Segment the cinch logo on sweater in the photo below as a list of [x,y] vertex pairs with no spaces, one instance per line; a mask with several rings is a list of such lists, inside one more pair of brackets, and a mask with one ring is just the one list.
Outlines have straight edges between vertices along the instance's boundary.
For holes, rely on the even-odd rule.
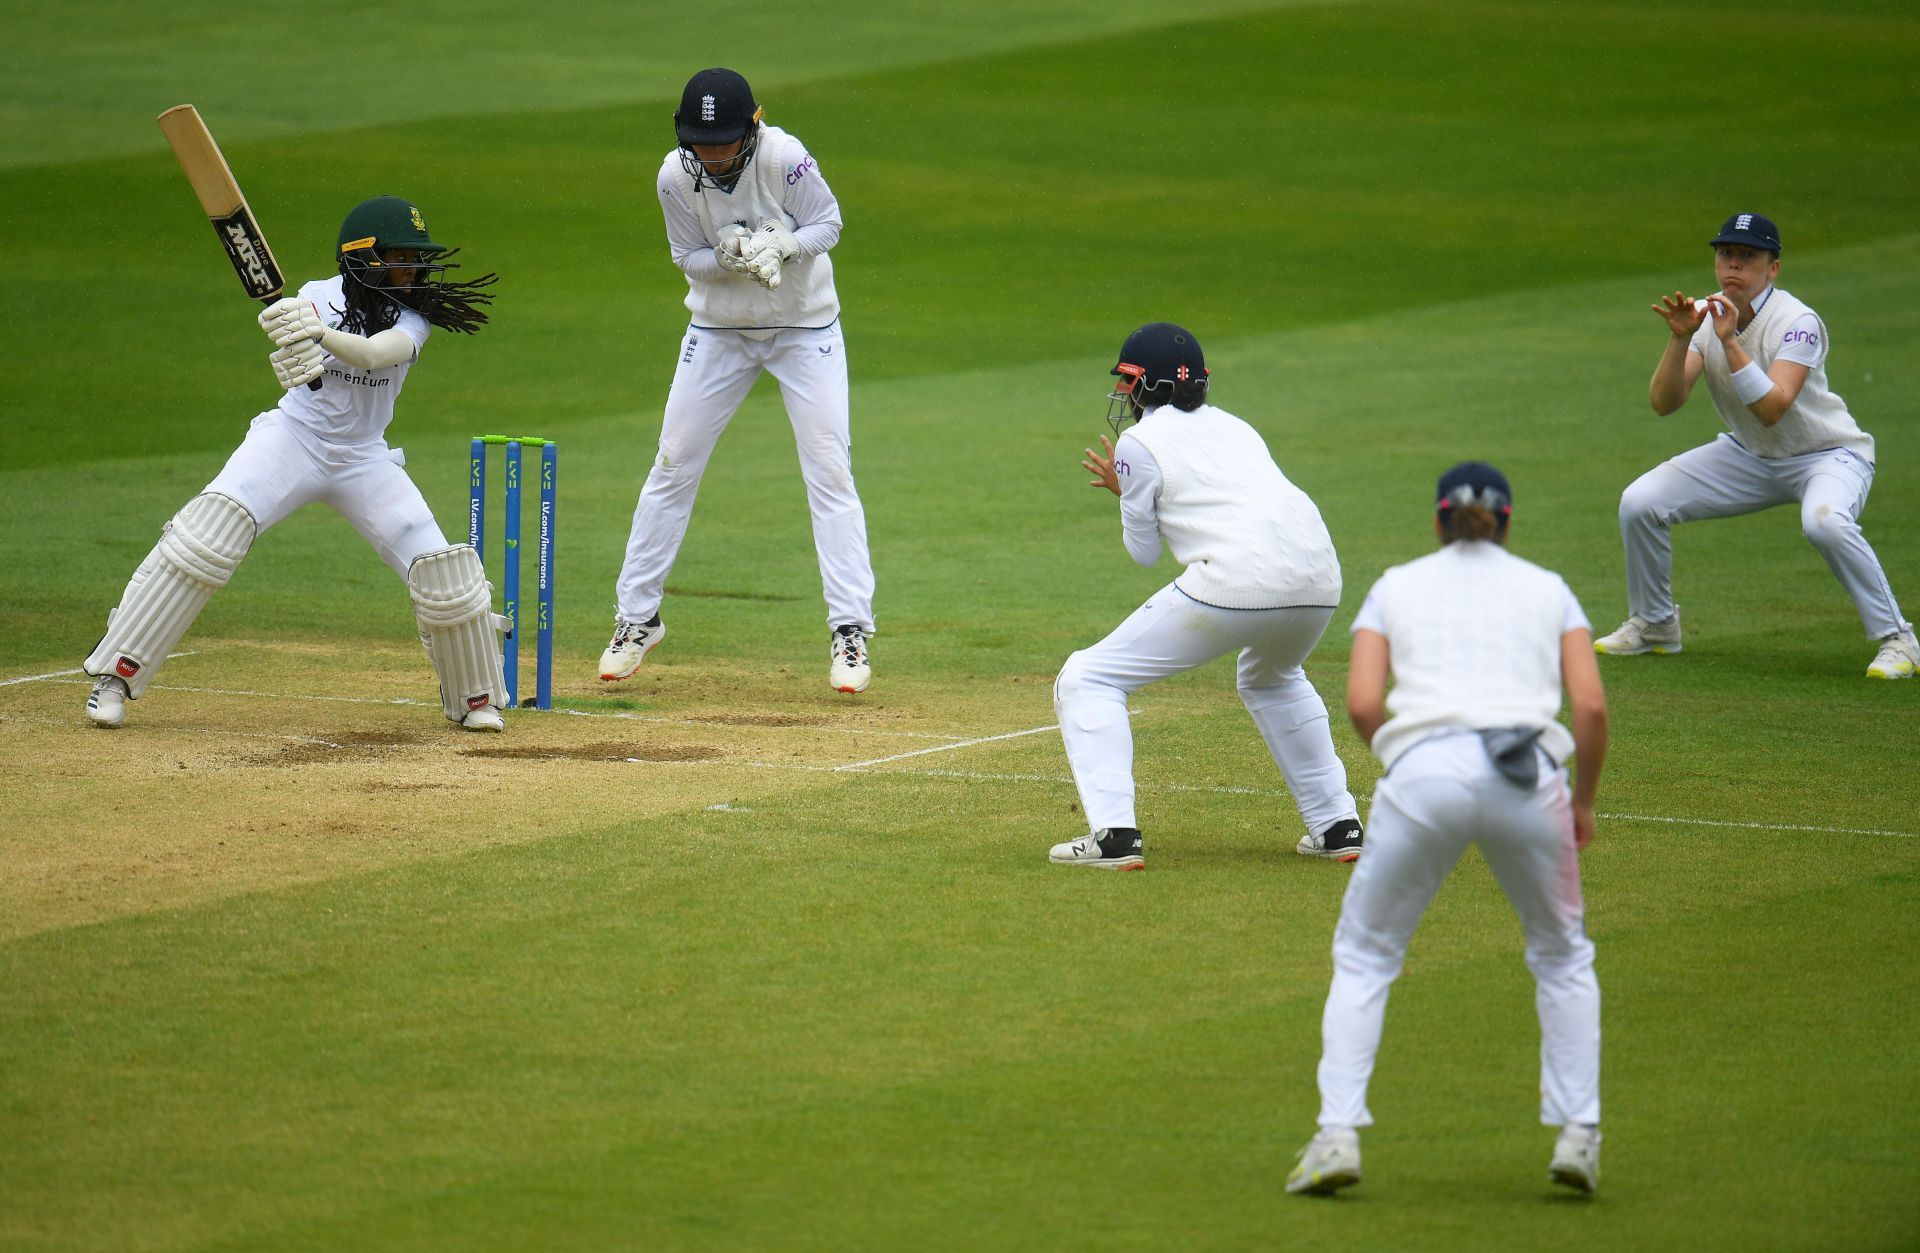
[[803,162],[789,169],[785,177],[785,181],[788,186],[793,186],[811,170],[815,167],[814,159],[809,155]]
[[1798,343],[1818,344],[1819,336],[1813,332],[1802,330],[1794,330],[1789,332],[1783,337],[1782,346]]

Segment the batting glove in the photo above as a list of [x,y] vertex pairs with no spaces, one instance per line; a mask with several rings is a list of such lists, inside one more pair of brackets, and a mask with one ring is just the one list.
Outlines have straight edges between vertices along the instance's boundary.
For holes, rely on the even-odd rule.
[[278,346],[283,348],[301,342],[317,341],[328,328],[321,319],[316,306],[308,301],[296,299],[283,299],[266,308],[259,317],[260,324],[270,339]]
[[310,339],[277,348],[269,357],[277,380],[284,389],[290,391],[303,387],[324,373],[325,351]]

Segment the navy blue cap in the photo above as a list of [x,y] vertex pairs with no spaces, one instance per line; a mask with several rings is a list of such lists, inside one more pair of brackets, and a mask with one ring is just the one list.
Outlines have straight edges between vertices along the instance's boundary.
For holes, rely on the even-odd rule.
[[1739,244],[1777,253],[1781,251],[1780,233],[1775,223],[1770,219],[1756,213],[1739,213],[1729,217],[1716,237],[1709,241],[1710,245]]
[[1473,461],[1458,463],[1445,472],[1437,482],[1436,507],[1443,517],[1452,509],[1476,504],[1488,509],[1504,524],[1512,513],[1512,492],[1505,475],[1499,470],[1486,462]]
[[1109,373],[1131,378],[1149,389],[1166,382],[1180,382],[1206,379],[1208,375],[1202,350],[1192,333],[1178,325],[1167,322],[1157,322],[1142,326],[1128,336],[1121,349],[1118,362]]

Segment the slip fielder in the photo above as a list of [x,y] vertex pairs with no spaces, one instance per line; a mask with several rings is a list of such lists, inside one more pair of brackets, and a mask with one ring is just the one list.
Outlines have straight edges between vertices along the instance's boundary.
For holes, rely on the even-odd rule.
[[640,493],[617,586],[614,634],[599,663],[602,681],[628,678],[667,633],[659,613],[665,583],[684,537],[701,477],[719,437],[763,371],[778,380],[798,451],[830,627],[829,685],[840,692],[863,692],[872,680],[867,639],[874,630],[874,585],[862,505],[851,472],[847,366],[829,252],[842,234],[840,208],[817,163],[798,138],[765,123],[746,79],[732,70],[713,67],[691,77],[674,118],[678,145],[660,164],[657,188],[673,263],[685,274],[691,320],[680,347],[654,462]]
[[1653,306],[1671,333],[1650,385],[1650,406],[1662,417],[1679,410],[1702,377],[1726,431],[1713,442],[1672,458],[1634,481],[1620,497],[1619,523],[1626,556],[1629,618],[1594,644],[1607,655],[1669,654],[1682,652],[1681,624],[1671,587],[1672,526],[1698,520],[1742,515],[1786,504],[1799,504],[1801,528],[1854,602],[1868,638],[1880,643],[1866,676],[1892,680],[1911,678],[1920,664],[1920,642],[1900,611],[1883,569],[1858,524],[1874,477],[1874,440],[1857,426],[1844,401],[1829,386],[1825,366],[1829,345],[1825,325],[1811,308],[1774,284],[1780,268],[1781,237],[1775,223],[1756,213],[1732,215],[1711,242],[1718,292],[1697,302],[1677,291]]
[[[433,327],[469,334],[485,323],[493,275],[462,283],[446,280],[453,251],[433,241],[418,208],[401,198],[381,195],[351,210],[340,231],[337,275],[306,284],[258,316],[275,348],[269,358],[284,394],[275,407],[255,417],[245,438],[218,475],[165,525],[159,542],[136,569],[84,669],[98,679],[87,701],[87,716],[103,727],[121,726],[127,701],[140,698],[210,597],[227,583],[259,534],[308,503],[324,503],[344,516],[409,588],[423,645],[438,672],[445,717],[469,730],[501,731],[502,663],[489,583],[471,546],[449,544],[404,468],[404,453],[384,440],[398,396]],[[305,385],[325,375],[325,388],[310,392]]]

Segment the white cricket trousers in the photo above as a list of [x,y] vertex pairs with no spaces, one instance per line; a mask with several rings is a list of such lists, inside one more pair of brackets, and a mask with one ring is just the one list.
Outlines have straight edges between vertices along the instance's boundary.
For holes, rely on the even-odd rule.
[[1358,817],[1343,765],[1333,747],[1326,707],[1301,668],[1332,618],[1332,607],[1233,610],[1198,603],[1170,584],[1156,593],[1103,640],[1070,656],[1054,682],[1054,704],[1075,782],[1090,829],[1137,828],[1132,739],[1127,710],[1128,695],[1159,679],[1198,667],[1238,649],[1238,686],[1241,699],[1260,731],[1310,832],[1319,832],[1338,820]]
[[305,504],[324,503],[344,517],[403,581],[411,564],[420,555],[449,546],[417,486],[404,471],[404,451],[379,445],[349,450],[331,446],[272,410],[255,418],[244,441],[205,490],[230,497],[249,510],[261,534]]
[[1387,998],[1420,917],[1470,842],[1477,844],[1523,924],[1526,963],[1536,979],[1536,1006],[1541,1032],[1541,1121],[1552,1126],[1599,1122],[1600,993],[1593,967],[1594,949],[1586,934],[1567,775],[1541,759],[1541,778],[1528,790],[1499,775],[1476,733],[1443,731],[1407,749],[1377,787],[1366,827],[1366,847],[1348,884],[1332,947],[1334,972],[1323,1016],[1323,1055],[1318,1068],[1322,1127],[1371,1126],[1365,1094],[1378,1050]]
[[1724,432],[1713,442],[1673,457],[1635,480],[1620,497],[1619,520],[1625,553],[1630,611],[1650,622],[1664,622],[1674,614],[1671,584],[1672,550],[1671,527],[1684,522],[1743,515],[1790,503],[1799,503],[1802,530],[1854,601],[1868,638],[1878,640],[1908,629],[1879,561],[1856,521],[1866,505],[1874,473],[1873,465],[1849,450],[1830,449],[1777,459],[1760,458]]
[[616,594],[618,616],[631,621],[649,621],[657,611],[690,519],[699,483],[719,437],[763,370],[777,379],[794,435],[807,497],[830,628],[850,623],[872,632],[874,584],[863,511],[851,470],[848,379],[841,328],[837,321],[826,328],[781,330],[762,340],[735,331],[689,328],[684,338],[665,410],[657,455],[637,502]]

